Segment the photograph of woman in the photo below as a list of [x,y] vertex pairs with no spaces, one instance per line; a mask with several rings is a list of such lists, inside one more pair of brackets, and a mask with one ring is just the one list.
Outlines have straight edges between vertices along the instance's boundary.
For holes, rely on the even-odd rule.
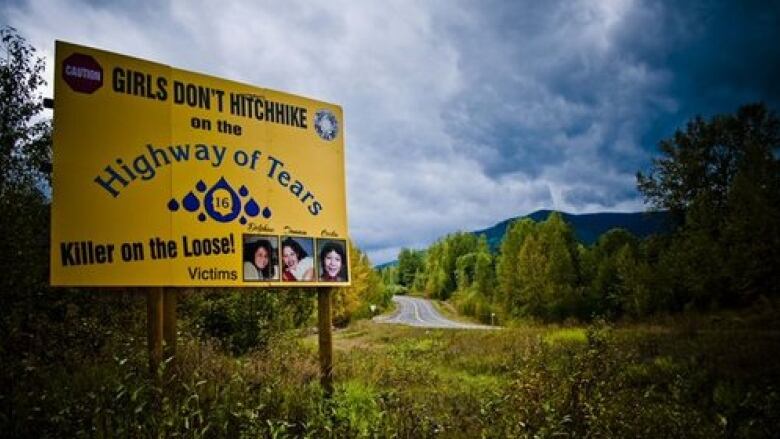
[[284,267],[282,274],[282,280],[294,282],[297,281],[314,281],[314,262],[308,251],[304,247],[312,250],[313,244],[313,239],[286,237],[282,242],[281,246],[282,250],[282,259]]
[[271,236],[244,235],[244,281],[250,281],[279,280],[278,273],[278,263],[276,253],[278,238]]
[[345,249],[345,243],[342,241],[328,240],[326,241],[318,240],[319,256],[319,280],[326,282],[347,282],[347,259]]

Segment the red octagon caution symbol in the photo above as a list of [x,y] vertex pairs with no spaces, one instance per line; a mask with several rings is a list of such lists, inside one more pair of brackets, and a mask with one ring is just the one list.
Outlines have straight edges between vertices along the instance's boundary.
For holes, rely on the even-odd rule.
[[99,63],[91,56],[77,53],[74,53],[66,58],[63,62],[63,66],[62,73],[64,81],[69,85],[71,89],[77,92],[90,94],[99,89],[103,84],[103,70]]

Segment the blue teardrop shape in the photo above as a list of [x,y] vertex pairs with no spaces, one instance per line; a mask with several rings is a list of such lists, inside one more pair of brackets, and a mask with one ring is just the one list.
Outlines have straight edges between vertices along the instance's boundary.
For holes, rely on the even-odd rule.
[[246,197],[249,193],[248,189],[244,186],[242,185],[240,189],[239,188],[239,193],[242,197]]
[[196,196],[190,191],[187,196],[184,197],[183,202],[184,208],[190,212],[196,211],[200,206],[200,202]]
[[[232,221],[237,218],[241,211],[241,205],[239,197],[235,190],[229,184],[223,176],[217,183],[209,189],[204,198],[204,204],[206,212],[212,219],[224,223]],[[214,194],[219,190],[223,190],[228,192],[230,197],[230,204],[231,208],[230,212],[223,214],[216,209],[214,205]]]
[[173,212],[177,211],[179,208],[179,204],[175,199],[171,199],[167,205],[168,209]]
[[196,184],[196,189],[201,192],[204,192],[206,189],[207,188],[205,183],[201,180]]
[[244,209],[247,215],[251,216],[249,217],[254,217],[258,215],[260,211],[260,209],[258,205],[255,201],[254,199],[250,199],[250,201],[246,204]]
[[247,219],[245,217],[241,217],[239,221],[242,225],[245,225],[247,223]]
[[262,212],[262,216],[265,218],[267,218],[271,217],[272,213],[271,211],[267,206]]
[[198,216],[198,220],[202,222],[204,222],[206,219],[206,215],[204,213],[200,213]]

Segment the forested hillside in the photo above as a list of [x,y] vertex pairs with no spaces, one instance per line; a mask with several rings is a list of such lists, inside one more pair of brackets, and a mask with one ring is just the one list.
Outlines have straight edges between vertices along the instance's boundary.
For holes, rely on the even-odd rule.
[[[644,238],[654,235],[659,235],[667,233],[674,229],[674,219],[664,211],[652,211],[650,212],[616,213],[612,212],[583,214],[574,214],[562,212],[558,212],[568,224],[572,227],[575,238],[580,242],[586,245],[592,245],[604,234],[613,229],[619,228],[624,229],[639,238]],[[470,232],[478,236],[485,235],[489,248],[494,252],[498,251],[508,229],[513,223],[523,219],[530,219],[536,222],[543,222],[556,211],[548,210],[539,210],[527,215],[508,219],[500,222],[491,227]],[[398,259],[375,266],[379,270],[398,265]]]

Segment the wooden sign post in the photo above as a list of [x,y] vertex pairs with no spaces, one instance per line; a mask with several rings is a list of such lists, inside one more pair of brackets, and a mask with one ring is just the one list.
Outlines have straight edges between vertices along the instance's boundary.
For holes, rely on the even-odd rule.
[[[177,343],[176,322],[177,289],[162,287],[152,287],[147,290],[147,310],[149,363],[150,374],[156,375],[159,367],[164,358],[170,358],[175,356]],[[169,366],[174,366],[172,361]]]
[[329,398],[333,395],[333,353],[332,334],[331,303],[332,293],[336,288],[320,288],[318,291],[318,329],[319,349],[320,371],[320,382],[326,397]]
[[177,340],[177,331],[176,329],[177,315],[176,311],[178,290],[175,288],[167,287],[163,289],[163,333],[164,349],[163,351],[165,358],[174,358],[169,365],[170,368],[175,367],[175,359]]
[[149,355],[149,365],[150,373],[155,376],[162,360],[163,350],[163,332],[164,288],[160,287],[153,287],[148,289],[147,294],[147,327],[148,331],[147,336]]
[[[176,323],[177,290],[169,287],[154,287],[147,290],[147,309],[149,364],[150,374],[157,376],[160,365],[164,359],[175,357],[177,340]],[[320,382],[326,397],[330,398],[333,393],[333,354],[331,300],[336,288],[319,288],[318,293],[318,334],[320,373]],[[167,367],[173,367],[173,360]]]

